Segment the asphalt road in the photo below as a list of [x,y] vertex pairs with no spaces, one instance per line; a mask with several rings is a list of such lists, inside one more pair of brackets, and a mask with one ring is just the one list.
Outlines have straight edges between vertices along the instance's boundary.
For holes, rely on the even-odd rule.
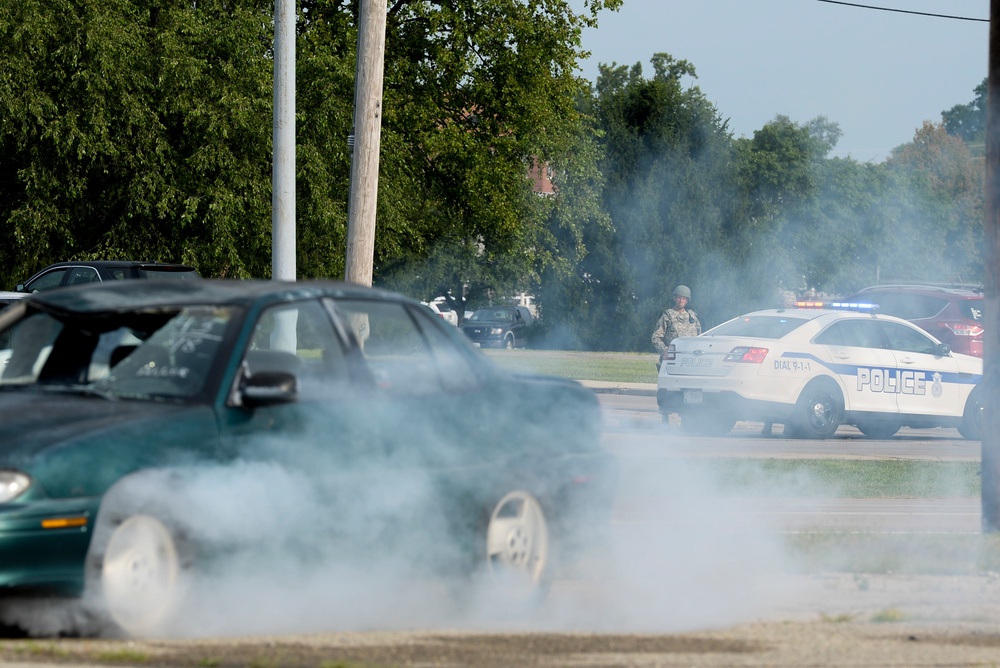
[[[390,598],[307,617],[274,613],[276,602],[249,601],[232,619],[253,619],[254,605],[261,610],[256,624],[227,626],[195,639],[104,641],[69,639],[0,641],[0,666],[266,666],[359,668],[363,666],[962,666],[1000,665],[1000,575],[987,568],[908,571],[906,548],[927,539],[976,551],[988,537],[979,536],[979,498],[892,499],[791,498],[767,491],[740,497],[722,496],[701,463],[716,457],[887,458],[977,461],[980,444],[962,440],[954,430],[903,431],[891,441],[871,441],[850,428],[842,428],[834,439],[818,442],[760,435],[760,424],[742,423],[726,438],[691,437],[661,422],[651,397],[626,393],[600,395],[606,418],[605,444],[624,465],[612,533],[600,549],[562,574],[539,610],[503,610],[484,600],[445,615],[434,589],[415,585],[393,590]],[[788,541],[822,539],[836,534],[863,551],[874,537],[901,538],[898,571],[817,570],[798,561]],[[963,564],[976,559],[963,554]]]

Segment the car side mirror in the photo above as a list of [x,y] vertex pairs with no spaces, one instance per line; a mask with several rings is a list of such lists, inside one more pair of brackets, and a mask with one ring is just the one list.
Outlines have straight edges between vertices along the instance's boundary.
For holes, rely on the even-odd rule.
[[951,348],[949,344],[945,343],[938,343],[936,347],[936,355],[942,357],[950,356],[951,352]]
[[293,402],[297,400],[297,380],[293,374],[281,371],[262,371],[246,378],[240,394],[242,405],[252,408]]
[[15,289],[16,292],[25,292],[25,285],[23,284],[17,284],[16,288]]

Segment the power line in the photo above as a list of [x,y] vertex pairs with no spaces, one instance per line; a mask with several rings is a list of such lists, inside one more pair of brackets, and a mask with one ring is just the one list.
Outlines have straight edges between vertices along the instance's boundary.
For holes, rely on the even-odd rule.
[[988,22],[991,20],[971,17],[948,15],[899,9],[859,4],[856,3],[844,2],[837,0],[817,0],[817,1],[826,3],[876,10],[917,15],[941,18],[970,21],[983,22]]

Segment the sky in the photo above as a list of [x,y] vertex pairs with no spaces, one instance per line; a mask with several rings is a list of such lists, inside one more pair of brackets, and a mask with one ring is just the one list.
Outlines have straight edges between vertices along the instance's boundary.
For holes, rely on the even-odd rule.
[[[843,134],[831,155],[865,162],[886,160],[892,149],[911,140],[924,121],[941,122],[941,112],[975,99],[975,89],[988,74],[989,23],[876,10],[812,0],[625,0],[619,12],[600,12],[598,28],[585,30],[581,45],[592,54],[581,65],[583,77],[595,82],[599,64],[642,65],[644,76],[652,76],[651,56],[659,51],[692,63],[698,79],[685,78],[684,86],[696,85],[716,107],[735,137],[749,136],[780,114],[801,125],[821,115],[838,124]],[[854,4],[988,20],[990,3],[982,0],[858,0]]]

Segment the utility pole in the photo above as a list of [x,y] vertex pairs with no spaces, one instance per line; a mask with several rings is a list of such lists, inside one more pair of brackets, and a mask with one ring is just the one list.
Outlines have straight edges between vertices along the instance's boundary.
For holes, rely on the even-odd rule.
[[1000,408],[995,400],[1000,394],[1000,301],[1000,193],[1000,0],[991,0],[989,39],[985,173],[985,205],[984,302],[985,312],[983,396],[984,400],[983,431],[981,448],[982,532],[1000,532]]
[[354,115],[354,143],[351,165],[345,271],[345,281],[368,286],[372,284],[381,127],[386,15],[386,0],[361,0],[359,16]]
[[295,147],[295,31],[296,11],[295,0],[274,0],[274,66],[272,143],[273,147],[272,180],[272,280],[294,280],[296,276],[296,250]]

